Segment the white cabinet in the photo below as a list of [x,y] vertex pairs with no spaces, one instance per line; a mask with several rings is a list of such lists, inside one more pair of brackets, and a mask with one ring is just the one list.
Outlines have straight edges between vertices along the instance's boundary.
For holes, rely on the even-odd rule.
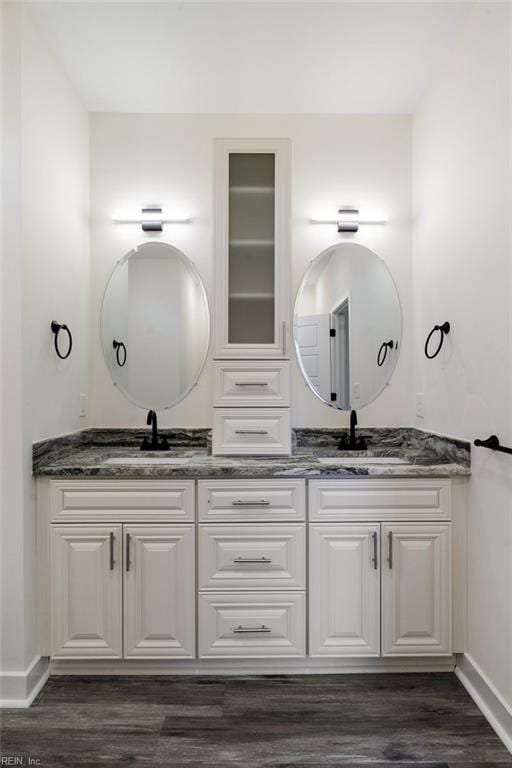
[[380,525],[330,525],[316,524],[310,526],[310,573],[309,596],[310,656],[378,656],[380,651]]
[[415,522],[377,525],[310,524],[310,577],[309,594],[310,616],[310,655],[315,656],[353,656],[357,655],[408,656],[439,656],[452,654],[451,579],[451,523],[419,523]]
[[193,658],[195,654],[195,540],[193,525],[175,526],[74,525],[52,525],[50,562],[51,580],[51,633],[50,654],[55,658]]
[[58,658],[75,657],[122,658],[122,530],[121,526],[75,526],[53,526],[51,541],[51,656]]
[[124,531],[125,553],[124,576],[124,658],[193,658],[195,654],[195,600],[194,531],[193,526],[126,526]]
[[288,356],[289,287],[290,147],[288,139],[218,139],[216,143],[215,234],[216,290],[214,333],[215,358],[282,358]]
[[383,656],[429,655],[451,654],[451,524],[415,523],[383,524],[382,529],[382,555],[383,559],[382,596],[383,624],[382,628]]

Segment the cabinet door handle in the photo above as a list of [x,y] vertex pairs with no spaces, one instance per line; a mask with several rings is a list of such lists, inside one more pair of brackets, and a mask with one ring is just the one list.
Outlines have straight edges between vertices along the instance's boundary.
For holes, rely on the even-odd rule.
[[238,557],[233,560],[233,563],[238,564],[271,564],[272,560],[264,556],[258,558],[250,558]]
[[264,624],[259,627],[244,627],[240,625],[233,629],[233,633],[269,633],[272,631],[271,628],[265,626]]
[[232,500],[232,506],[244,507],[247,506],[270,506],[270,500],[260,499],[262,500]]
[[110,535],[110,570],[113,571],[114,569],[115,562],[114,557],[114,544],[115,536],[113,532],[111,530]]
[[130,541],[131,535],[128,533],[126,533],[126,571],[129,572],[131,563],[130,558]]
[[388,561],[389,569],[393,569],[393,532],[389,530],[388,537]]
[[268,386],[268,382],[235,382],[235,386],[240,387],[266,387]]
[[378,539],[376,530],[372,533],[373,545],[373,553],[372,560],[375,571],[376,570],[378,569],[378,560],[377,539]]
[[268,435],[268,431],[266,430],[235,430],[235,434],[240,435]]

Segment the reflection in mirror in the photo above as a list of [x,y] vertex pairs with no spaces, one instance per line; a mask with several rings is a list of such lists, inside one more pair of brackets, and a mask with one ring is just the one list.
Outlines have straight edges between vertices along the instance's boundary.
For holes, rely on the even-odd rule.
[[206,358],[209,339],[209,313],[205,290],[194,265],[177,248],[161,242],[149,242],[136,248],[124,256],[115,268],[106,287],[101,313],[101,334],[104,357],[114,383],[129,400],[142,408],[161,409],[170,407],[183,399],[198,380]]
[[294,313],[294,341],[300,368],[310,388],[322,400],[333,407],[344,410],[356,409],[371,403],[382,391],[391,378],[398,359],[402,324],[399,298],[392,276],[383,261],[375,253],[360,245],[348,243],[332,246],[317,257],[308,268],[298,291]]

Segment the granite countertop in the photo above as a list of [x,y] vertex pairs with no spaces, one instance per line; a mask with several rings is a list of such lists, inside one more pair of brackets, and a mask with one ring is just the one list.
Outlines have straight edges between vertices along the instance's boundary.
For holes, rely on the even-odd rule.
[[[363,476],[390,476],[407,477],[422,476],[445,477],[470,474],[470,447],[468,443],[408,428],[376,428],[357,430],[368,440],[368,452],[338,452],[337,445],[342,436],[346,436],[348,430],[336,429],[293,429],[293,451],[291,457],[212,456],[210,450],[210,433],[208,429],[179,430],[161,430],[160,435],[168,438],[171,448],[166,452],[148,453],[140,451],[139,446],[147,430],[90,429],[64,436],[35,443],[33,447],[33,475],[61,477],[105,477],[216,478],[332,478]],[[165,457],[190,458],[187,464],[105,464],[110,458],[142,457],[161,459]],[[381,457],[391,457],[406,460],[405,464],[371,464],[371,455]],[[319,457],[338,457],[344,456],[343,466],[320,463]],[[368,457],[368,463],[350,465],[351,458],[360,461],[362,457]]]

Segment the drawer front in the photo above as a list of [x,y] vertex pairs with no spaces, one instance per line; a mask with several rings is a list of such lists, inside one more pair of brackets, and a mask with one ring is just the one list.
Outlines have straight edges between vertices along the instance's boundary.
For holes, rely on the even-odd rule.
[[451,516],[451,486],[449,480],[437,479],[375,479],[366,480],[309,481],[309,514],[312,521],[324,522],[339,521],[380,521],[449,520]]
[[234,521],[253,522],[264,521],[281,522],[305,519],[305,482],[301,480],[228,480],[198,481],[199,520],[206,522],[227,522]]
[[305,589],[305,525],[250,525],[241,530],[239,526],[223,525],[214,526],[200,525],[199,544],[199,589]]
[[194,522],[195,498],[194,481],[148,480],[136,480],[114,479],[112,480],[53,480],[50,484],[51,521],[58,522],[89,521],[94,522],[141,521]]
[[265,362],[255,361],[250,363],[242,362],[218,362],[214,364],[214,405],[218,407],[263,406],[281,407],[289,405],[290,394],[289,373],[289,362]]
[[222,657],[227,658],[298,657],[305,656],[305,600],[304,593],[290,593],[239,594],[217,593],[200,593],[199,598],[199,654],[201,658],[209,658]]
[[226,408],[228,409],[214,409],[213,422],[213,453],[227,455],[289,455],[291,451],[291,422],[289,409],[268,408],[242,409]]

